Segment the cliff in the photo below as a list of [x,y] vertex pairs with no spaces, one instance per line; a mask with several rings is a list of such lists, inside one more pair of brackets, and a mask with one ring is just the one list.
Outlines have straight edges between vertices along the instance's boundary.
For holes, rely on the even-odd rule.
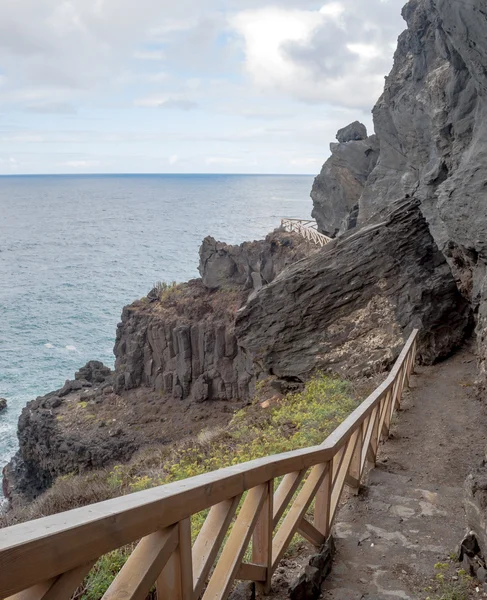
[[331,156],[324,164],[320,174],[315,179],[311,194],[313,205],[312,217],[317,221],[320,232],[331,237],[341,234],[356,226],[359,206],[359,200],[363,192],[365,184],[370,174],[377,164],[379,153],[379,143],[375,134],[367,138],[367,131],[364,125],[357,122],[337,132],[338,143],[330,143]]
[[[358,216],[350,207],[356,200],[356,194],[342,188],[348,199],[341,206],[361,228],[383,221],[393,203],[406,196],[414,196],[436,246],[448,263],[458,289],[469,305],[475,320],[479,373],[479,396],[484,400],[487,377],[487,215],[486,196],[487,174],[487,11],[484,0],[453,2],[449,0],[410,0],[402,12],[409,28],[399,38],[392,71],[386,79],[384,92],[373,110],[374,126],[379,146],[377,164],[367,177],[358,202]],[[486,467],[484,462],[469,478],[466,485],[466,506],[470,524],[479,534],[484,553],[487,553],[487,540],[485,536],[486,508]],[[330,195],[323,200],[328,211],[335,211],[336,195]],[[336,226],[333,218],[329,224],[322,224],[323,229]]]

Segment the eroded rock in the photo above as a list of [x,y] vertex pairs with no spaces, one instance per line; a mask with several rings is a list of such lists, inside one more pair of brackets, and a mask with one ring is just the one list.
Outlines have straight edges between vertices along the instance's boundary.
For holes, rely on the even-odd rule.
[[237,286],[245,290],[258,289],[274,280],[277,274],[289,265],[315,252],[317,248],[301,237],[294,234],[276,230],[268,235],[263,241],[245,242],[240,245],[230,245],[217,241],[211,237],[205,238],[200,249],[200,256],[199,271],[204,285],[209,289],[214,290],[232,286]]
[[359,200],[363,192],[365,184],[370,174],[376,165],[379,154],[379,145],[376,136],[367,137],[365,128],[365,137],[351,138],[355,140],[345,143],[331,144],[332,155],[324,164],[320,174],[315,179],[311,194],[313,202],[313,209],[312,216],[316,219],[320,231],[326,235],[333,237],[354,227],[357,221]]
[[417,201],[406,200],[397,205],[384,223],[359,230],[331,243],[317,254],[292,266],[251,298],[237,316],[236,333],[239,343],[262,369],[278,377],[305,377],[317,369],[331,370],[350,377],[378,372],[393,362],[413,328],[419,328],[419,358],[427,364],[449,354],[463,339],[469,323],[470,313],[468,303],[459,293],[447,262],[434,243]]

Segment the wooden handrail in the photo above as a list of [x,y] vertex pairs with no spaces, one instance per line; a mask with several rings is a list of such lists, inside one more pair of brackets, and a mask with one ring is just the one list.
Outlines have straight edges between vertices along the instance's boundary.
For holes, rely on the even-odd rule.
[[318,231],[318,227],[316,221],[293,219],[286,219],[281,219],[281,226],[285,231],[298,233],[300,235],[304,238],[322,247],[326,245],[332,241],[332,238],[326,236]]
[[[106,600],[120,597],[143,600],[156,582],[159,599],[184,600],[226,599],[236,578],[254,580],[264,591],[269,589],[272,576],[296,531],[319,547],[329,536],[344,486],[358,487],[368,462],[375,463],[380,437],[388,434],[391,418],[414,367],[418,331],[414,330],[387,378],[321,445],[259,459],[133,494],[10,527],[0,531],[0,598],[12,597],[32,600],[69,599],[98,558],[111,551],[141,540],[105,595]],[[191,516],[206,509],[212,509],[192,548],[189,534]],[[252,564],[243,563],[243,556],[253,536]],[[306,512],[315,499],[314,524],[306,519]],[[247,492],[241,509],[235,517],[241,497]],[[274,479],[284,478],[274,493]],[[225,535],[233,521],[232,532],[225,543]]]

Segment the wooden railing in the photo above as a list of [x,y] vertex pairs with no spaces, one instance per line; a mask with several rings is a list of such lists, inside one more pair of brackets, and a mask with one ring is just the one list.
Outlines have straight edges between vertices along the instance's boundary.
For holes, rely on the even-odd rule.
[[332,239],[320,233],[317,229],[317,224],[315,221],[294,219],[281,219],[281,227],[288,232],[296,232],[306,239],[322,247],[332,241]]
[[[0,598],[13,597],[19,600],[68,600],[101,555],[141,540],[103,597],[107,600],[120,598],[144,600],[155,583],[159,600],[226,599],[236,579],[255,581],[263,591],[270,589],[271,578],[296,532],[319,548],[329,536],[345,484],[357,489],[368,462],[375,464],[380,439],[388,433],[393,412],[400,402],[415,362],[417,330],[408,340],[389,376],[321,445],[256,460],[174,483],[0,530]],[[207,509],[209,513],[194,543],[191,539],[191,516]],[[312,523],[307,514],[314,499],[314,517]],[[251,545],[251,559],[244,563],[244,556]]]

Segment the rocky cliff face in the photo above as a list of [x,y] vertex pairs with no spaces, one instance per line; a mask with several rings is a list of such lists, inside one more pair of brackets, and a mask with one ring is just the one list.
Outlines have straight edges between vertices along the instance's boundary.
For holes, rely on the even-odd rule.
[[118,393],[142,386],[147,387],[181,400],[191,397],[194,401],[216,400],[247,399],[252,396],[255,384],[252,363],[238,345],[233,330],[233,323],[235,314],[243,299],[242,291],[229,288],[218,292],[211,292],[198,279],[168,291],[166,296],[153,302],[143,300],[124,308],[121,322],[118,327],[115,348],[115,388]]
[[77,415],[75,426],[65,427],[70,412],[74,415],[76,407],[83,407],[89,402],[96,404],[103,403],[113,391],[112,385],[113,375],[110,369],[95,361],[91,361],[77,373],[74,380],[68,380],[63,387],[31,402],[24,408],[19,419],[18,434],[20,449],[4,471],[3,485],[5,496],[11,498],[20,494],[32,499],[49,487],[58,475],[81,472],[88,469],[99,467],[116,460],[124,461],[130,458],[137,447],[134,433],[117,431],[115,436],[111,427],[102,428],[90,422],[88,429],[83,427],[83,415]]
[[459,293],[447,262],[434,243],[417,201],[407,200],[395,206],[385,222],[367,227],[333,242],[317,254],[283,272],[274,282],[252,297],[238,315],[236,331],[239,342],[262,369],[280,377],[306,378],[315,369],[333,370],[346,376],[374,374],[386,368],[396,356],[413,327],[422,330],[419,344],[421,361],[428,363],[447,355],[461,342],[468,327],[470,310],[467,302]]
[[317,248],[299,236],[282,231],[276,230],[268,235],[263,241],[246,242],[234,246],[218,241],[211,237],[205,238],[200,249],[200,259],[199,270],[204,286],[211,290],[236,286],[245,290],[257,289],[273,281],[277,275],[288,266],[316,252]]
[[386,81],[385,91],[374,109],[374,123],[380,146],[380,153],[377,165],[368,178],[359,202],[359,224],[380,220],[393,200],[410,193],[421,201],[421,210],[428,222],[432,236],[449,263],[459,288],[468,300],[477,316],[477,332],[482,373],[486,377],[487,341],[486,337],[487,323],[487,197],[485,192],[487,183],[487,40],[487,11],[482,0],[453,3],[447,0],[411,0],[402,11],[409,27],[400,37],[392,71]]
[[338,143],[332,143],[330,147],[332,155],[325,163],[320,174],[315,179],[311,194],[314,206],[312,215],[316,220],[321,233],[333,237],[354,227],[357,221],[359,200],[363,192],[365,184],[370,174],[376,165],[379,154],[379,144],[376,135],[368,137],[365,126],[357,122],[341,130],[337,134]]
[[[18,427],[19,451],[5,469],[3,482],[5,495],[13,499],[33,499],[50,486],[56,477],[128,461],[137,450],[152,443],[167,444],[198,433],[205,424],[220,424],[254,394],[256,378],[253,359],[238,343],[234,330],[235,313],[251,292],[274,278],[286,266],[316,252],[316,248],[295,235],[277,231],[260,241],[231,246],[207,238],[202,245],[200,267],[203,280],[196,280],[177,286],[161,286],[151,291],[147,297],[124,308],[117,332],[115,348],[116,363],[114,373],[96,361],[90,362],[60,389],[29,403],[23,410]],[[224,401],[224,405],[214,406],[216,401]]]
[[271,282],[285,267],[315,252],[317,248],[299,237],[285,232],[275,231],[267,236],[265,240],[231,246],[207,237],[200,248],[200,271],[202,278],[166,292],[164,298],[135,303],[124,309],[115,344],[116,374],[115,387],[118,392],[144,386],[180,399],[189,398],[198,402],[209,400],[247,400],[253,396],[255,385],[255,375],[252,357],[240,346],[234,332],[234,323],[236,312],[251,291]]
[[[375,131],[380,148],[377,163],[365,182],[359,201],[358,228],[382,221],[393,203],[406,195],[412,196],[419,201],[419,206],[438,249],[448,262],[458,289],[469,304],[475,317],[481,382],[485,385],[487,377],[487,73],[487,9],[484,0],[469,0],[458,2],[447,0],[410,0],[402,12],[409,28],[400,36],[392,70],[386,81],[384,92],[373,111]],[[467,510],[472,526],[479,528],[485,527],[485,463],[467,482]],[[484,546],[483,551],[487,553],[486,537],[479,532]]]

